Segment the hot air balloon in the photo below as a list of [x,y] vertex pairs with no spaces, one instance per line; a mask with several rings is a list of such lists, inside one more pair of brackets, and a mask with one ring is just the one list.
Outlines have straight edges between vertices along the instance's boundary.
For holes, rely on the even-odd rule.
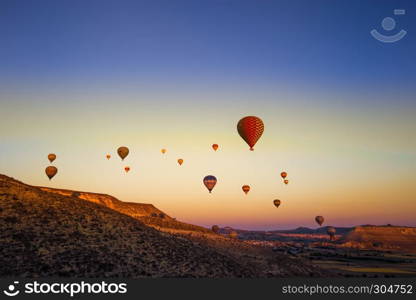
[[219,146],[218,144],[213,144],[212,147],[214,151],[218,151],[217,150]]
[[317,216],[316,215],[315,220],[319,225],[319,226],[323,226],[322,225],[324,221],[324,217],[322,216]]
[[127,147],[121,146],[123,147],[119,147],[117,151],[118,154],[123,161],[126,157],[127,157],[129,153],[129,149]]
[[278,208],[280,206],[281,202],[280,200],[276,199],[273,201],[273,204]]
[[106,155],[107,160],[109,160],[111,157],[111,155],[109,154]]
[[283,179],[285,179],[287,177],[287,173],[285,172],[281,172],[281,174],[280,174]]
[[49,179],[50,180],[57,174],[58,170],[55,166],[48,166],[45,170],[45,172],[47,176]]
[[250,186],[248,185],[244,185],[243,184],[242,189],[246,195],[247,193],[248,195],[248,193],[250,190]]
[[218,225],[213,225],[212,227],[212,231],[215,233],[219,233],[220,228],[219,227]]
[[124,169],[127,174],[130,170],[130,167],[126,166]]
[[179,165],[182,165],[183,163],[183,159],[178,159],[177,161]]
[[331,241],[335,240],[335,236],[336,230],[334,227],[330,226],[328,227],[327,228],[327,233],[329,236]]
[[286,185],[289,183],[289,180],[285,179],[284,182]]
[[217,182],[217,181],[216,177],[212,175],[209,175],[204,177],[203,182],[206,187],[209,191],[210,194],[211,192],[215,186]]
[[263,122],[260,118],[253,116],[247,116],[238,121],[237,128],[239,134],[246,143],[250,146],[251,151],[255,150],[253,148],[256,143],[262,135],[264,131],[264,126]]
[[48,159],[50,162],[51,164],[56,158],[56,154],[51,153],[51,154],[48,155]]
[[162,148],[164,149],[161,149],[161,153],[164,154],[166,153],[166,149]]

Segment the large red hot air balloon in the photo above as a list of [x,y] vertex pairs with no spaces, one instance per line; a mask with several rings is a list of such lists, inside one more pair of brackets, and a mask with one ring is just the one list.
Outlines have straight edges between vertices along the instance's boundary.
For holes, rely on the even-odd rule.
[[287,172],[281,172],[281,176],[284,180],[287,176]]
[[253,151],[254,150],[253,148],[256,143],[262,135],[264,131],[264,125],[263,121],[259,118],[254,116],[248,116],[243,118],[239,121],[237,125],[237,129],[239,134],[243,139],[250,147],[250,150]]
[[219,146],[218,144],[213,144],[212,147],[214,151],[218,151],[217,150]]
[[215,186],[217,182],[217,181],[216,177],[212,175],[207,175],[209,176],[204,177],[203,182],[206,187],[209,191],[210,194],[212,190]]
[[127,174],[130,170],[130,167],[126,166],[124,169]]
[[184,161],[183,159],[178,159],[177,161],[179,165],[182,165]]

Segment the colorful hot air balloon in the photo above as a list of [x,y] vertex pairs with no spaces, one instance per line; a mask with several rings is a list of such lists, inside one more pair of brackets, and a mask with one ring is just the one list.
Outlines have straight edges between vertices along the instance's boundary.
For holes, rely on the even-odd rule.
[[121,159],[123,160],[127,157],[129,153],[129,149],[127,147],[123,146],[118,148],[117,152]]
[[177,161],[179,165],[182,165],[183,163],[183,159],[178,159]]
[[287,177],[287,173],[285,172],[281,172],[281,174],[280,174],[283,179],[285,179]]
[[50,162],[51,164],[56,158],[56,154],[51,153],[51,154],[48,155],[48,159]]
[[57,174],[58,170],[55,166],[48,166],[45,170],[45,172],[47,176],[49,179],[50,180]]
[[254,150],[253,148],[256,143],[262,135],[264,131],[264,125],[263,121],[259,118],[254,116],[247,116],[238,121],[237,128],[239,134],[243,139],[250,147],[250,150],[253,151]]
[[286,185],[289,183],[289,180],[285,179],[284,182]]
[[323,226],[322,225],[324,221],[324,217],[322,216],[317,216],[316,215],[315,220],[319,225],[319,226]]
[[204,177],[203,182],[206,187],[209,191],[210,194],[211,192],[215,186],[217,182],[217,181],[216,177],[212,175],[209,175]]
[[327,228],[327,233],[329,236],[331,241],[335,240],[335,236],[336,230],[334,227],[330,226],[328,227]]
[[161,149],[161,153],[164,154],[166,153],[166,149],[162,148],[164,149]]
[[273,199],[273,204],[278,208],[280,206],[281,202],[280,200],[276,199],[274,201]]
[[218,144],[213,144],[212,147],[214,151],[218,151],[217,150],[219,146]]
[[247,193],[248,195],[248,193],[250,190],[250,186],[248,185],[244,185],[243,184],[242,189],[246,195]]
[[127,174],[130,170],[130,167],[126,166],[124,169]]
[[111,157],[111,155],[109,154],[106,155],[107,160],[109,160]]

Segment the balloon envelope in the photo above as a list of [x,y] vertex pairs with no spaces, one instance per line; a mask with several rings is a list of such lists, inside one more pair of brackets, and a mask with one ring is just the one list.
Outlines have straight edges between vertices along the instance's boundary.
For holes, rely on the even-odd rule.
[[289,183],[289,180],[285,179],[284,182],[286,185]]
[[218,151],[217,150],[219,146],[218,144],[213,144],[212,147],[214,151]]
[[183,159],[179,159],[177,160],[179,165],[182,165],[183,163]]
[[287,173],[285,172],[281,172],[281,176],[284,180],[287,176]]
[[324,217],[322,216],[317,216],[316,215],[315,220],[320,226],[322,225],[324,221]]
[[281,203],[281,201],[277,199],[276,198],[273,202],[276,207],[279,207]]
[[161,153],[164,154],[166,153],[166,149],[161,149]]
[[48,155],[48,159],[50,162],[51,164],[56,158],[56,154],[51,153],[51,154]]
[[118,148],[117,152],[121,159],[123,160],[127,157],[129,153],[129,149],[127,147],[123,146]]
[[111,155],[109,154],[106,155],[107,160],[109,160],[111,157]]
[[254,116],[248,116],[243,118],[238,122],[237,126],[237,130],[239,134],[242,138],[249,146],[252,151],[254,146],[262,135],[264,131],[264,125],[263,121],[259,118]]
[[250,190],[250,186],[248,185],[244,185],[243,184],[242,189],[246,195]]
[[48,166],[45,170],[45,172],[47,176],[49,179],[50,180],[57,174],[58,170],[55,166]]
[[211,192],[215,186],[217,182],[217,181],[216,177],[212,175],[209,175],[204,177],[203,182],[206,187],[209,191],[211,194]]
[[330,237],[330,240],[334,240],[335,236],[336,230],[334,227],[330,226],[327,229],[327,233]]
[[130,171],[130,167],[126,166],[124,169],[126,173]]

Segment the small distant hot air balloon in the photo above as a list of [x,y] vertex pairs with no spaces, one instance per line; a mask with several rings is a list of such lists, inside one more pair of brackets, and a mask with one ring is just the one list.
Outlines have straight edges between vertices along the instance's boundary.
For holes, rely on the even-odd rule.
[[220,147],[219,146],[218,144],[213,144],[212,147],[214,151],[218,151],[216,150]]
[[130,167],[126,166],[124,169],[127,174],[130,170]]
[[127,157],[129,153],[129,149],[127,147],[123,146],[118,148],[117,152],[121,159],[123,160]]
[[109,154],[106,155],[107,160],[109,160],[111,157],[111,155]]
[[203,182],[206,187],[209,191],[210,194],[211,192],[215,186],[217,182],[217,181],[216,177],[212,175],[209,175],[204,177]]
[[322,216],[317,216],[316,215],[315,220],[319,225],[319,226],[323,226],[322,225],[324,221],[324,217]]
[[283,179],[285,179],[287,176],[287,172],[281,172],[281,174],[280,174]]
[[58,170],[55,166],[48,166],[45,170],[45,172],[47,176],[49,179],[50,180],[57,174]]
[[212,231],[215,233],[219,233],[220,228],[219,227],[218,225],[213,225],[212,227]]
[[327,229],[327,233],[329,236],[331,241],[335,240],[335,236],[336,230],[334,227],[330,226]]
[[183,163],[183,159],[178,159],[177,161],[179,165],[182,165]]
[[254,146],[262,135],[264,131],[264,125],[263,121],[259,118],[254,116],[247,116],[238,121],[237,128],[239,134],[246,143],[250,146],[250,150],[252,151],[254,150]]
[[164,149],[161,149],[161,153],[164,154],[166,153],[166,149],[162,148]]
[[278,208],[280,206],[281,202],[280,200],[276,199],[274,201],[273,199],[273,204]]
[[56,154],[51,153],[48,155],[48,159],[50,162],[51,164],[56,158]]
[[289,183],[289,180],[285,179],[284,182],[286,185]]
[[244,185],[243,184],[242,189],[246,195],[247,195],[250,190],[250,186],[248,185]]

